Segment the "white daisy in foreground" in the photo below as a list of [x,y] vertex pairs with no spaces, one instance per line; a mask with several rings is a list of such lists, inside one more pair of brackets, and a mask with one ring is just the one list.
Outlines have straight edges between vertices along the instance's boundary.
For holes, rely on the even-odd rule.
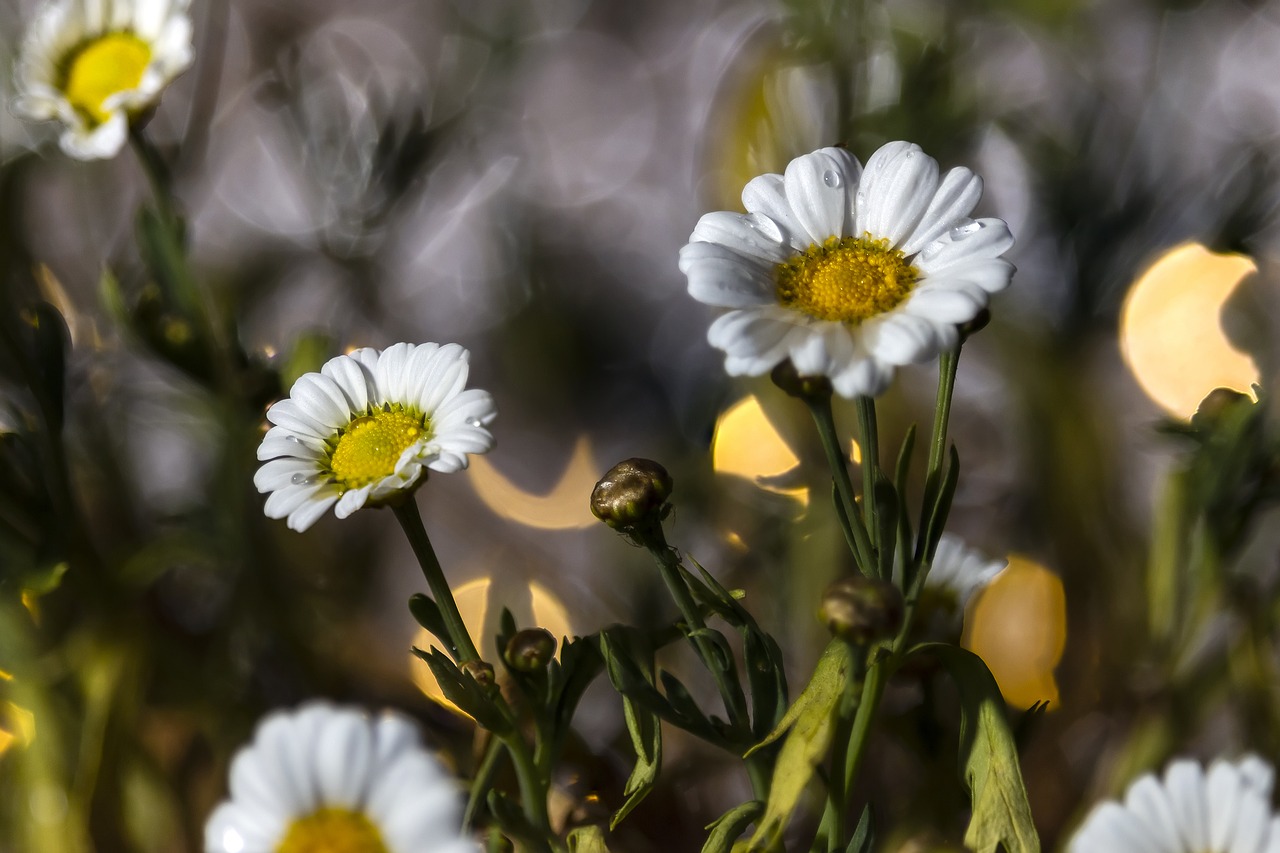
[[288,518],[288,527],[302,532],[336,503],[335,516],[344,518],[367,504],[377,505],[416,487],[429,469],[447,474],[467,467],[469,454],[488,452],[495,442],[487,427],[497,414],[489,392],[464,388],[469,370],[469,352],[456,344],[397,344],[382,352],[368,347],[329,360],[318,373],[307,373],[295,382],[287,399],[275,403],[265,415],[274,425],[266,434],[256,455],[265,462],[253,479],[260,492],[270,492],[264,511],[269,518]]
[[420,744],[414,725],[400,716],[386,713],[373,720],[359,711],[315,703],[293,712],[274,712],[259,723],[253,743],[241,749],[230,765],[230,799],[217,806],[205,826],[205,851],[212,853],[476,853],[480,847],[462,835],[460,791],[456,783]]
[[1069,843],[1068,853],[1276,853],[1280,853],[1280,820],[1272,814],[1271,797],[1274,769],[1256,756],[1248,756],[1235,763],[1219,759],[1205,773],[1197,762],[1183,759],[1170,763],[1161,781],[1153,774],[1145,774],[1128,787],[1123,804],[1115,801],[1102,802],[1094,808]]
[[114,157],[126,141],[130,117],[156,101],[162,89],[192,63],[192,24],[187,12],[189,0],[56,0],[43,6],[26,34],[14,74],[18,96],[12,107],[19,117],[34,121],[57,119],[65,126],[59,142],[67,155],[83,160]]
[[789,358],[801,376],[826,376],[841,396],[877,395],[887,388],[897,366],[926,360],[957,343],[957,326],[975,318],[994,293],[1009,285],[1014,266],[999,256],[1012,247],[1013,239],[1003,220],[969,218],[981,195],[982,180],[966,168],[954,168],[940,178],[938,163],[910,142],[891,142],[873,153],[864,171],[856,158],[841,148],[825,148],[791,161],[783,175],[765,174],[750,181],[742,193],[746,214],[723,211],[704,214],[680,254],[680,269],[687,275],[689,292],[697,300],[728,311],[713,322],[707,335],[710,343],[726,352],[726,371],[733,375],[762,375]]
[[925,582],[926,590],[947,599],[946,604],[958,617],[962,617],[965,609],[972,596],[990,584],[1008,565],[1007,559],[990,559],[975,549],[969,548],[963,540],[951,533],[944,533],[939,540],[933,561]]

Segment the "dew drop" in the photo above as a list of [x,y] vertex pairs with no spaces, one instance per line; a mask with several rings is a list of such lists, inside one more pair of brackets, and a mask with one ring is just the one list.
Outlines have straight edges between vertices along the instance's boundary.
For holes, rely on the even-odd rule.
[[936,256],[941,251],[942,243],[934,242],[924,248],[918,255],[919,260],[926,261],[930,260]]
[[306,486],[312,485],[316,482],[315,478],[302,473],[294,473],[290,479],[290,481],[293,485]]
[[855,198],[856,204],[860,206],[866,204],[866,194],[864,190],[860,190],[856,193]]
[[749,226],[766,238],[775,242],[784,242],[784,236],[778,224],[768,217],[758,213],[756,214],[751,214],[748,220]]
[[984,227],[984,223],[978,221],[974,221],[951,229],[950,236],[952,240],[960,240],[979,231]]
[[297,435],[289,434],[284,437],[285,441],[301,444],[301,439]]
[[832,188],[839,188],[842,184],[842,178],[840,174],[833,170],[826,170],[823,175],[823,181],[826,186]]
[[471,427],[478,428],[483,427],[483,422],[478,418],[472,417],[466,419],[466,423]]

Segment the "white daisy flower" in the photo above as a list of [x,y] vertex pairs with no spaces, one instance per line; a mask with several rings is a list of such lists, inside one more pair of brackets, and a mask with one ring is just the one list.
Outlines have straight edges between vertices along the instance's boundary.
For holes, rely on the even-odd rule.
[[462,834],[459,786],[420,744],[414,724],[390,712],[373,719],[358,711],[315,702],[293,712],[276,712],[261,720],[252,744],[241,749],[232,762],[229,783],[231,797],[216,808],[205,826],[205,851],[212,853],[478,853],[480,847]]
[[1182,759],[1169,764],[1162,781],[1153,774],[1145,774],[1129,786],[1123,802],[1107,801],[1096,805],[1069,843],[1068,853],[1256,853],[1280,853],[1280,820],[1272,814],[1271,797],[1274,769],[1256,756],[1247,756],[1236,763],[1218,759],[1205,772],[1197,761]]
[[268,518],[287,518],[290,529],[306,530],[334,503],[337,518],[344,518],[367,504],[378,505],[417,486],[428,469],[449,474],[467,467],[468,455],[490,451],[495,440],[487,428],[497,414],[489,392],[464,388],[469,372],[469,352],[457,344],[395,344],[383,352],[368,347],[329,360],[318,373],[304,374],[292,387],[289,398],[275,403],[265,415],[274,425],[265,435],[256,455],[265,462],[253,479],[260,493],[270,492],[264,508]]
[[962,615],[971,597],[990,584],[1008,565],[1007,559],[990,559],[975,549],[969,548],[963,540],[951,533],[943,533],[939,540],[933,561],[925,582],[925,589],[935,594],[943,596],[958,615]]
[[14,73],[18,96],[12,106],[18,117],[34,121],[57,119],[65,126],[59,142],[67,155],[84,160],[114,157],[126,140],[130,117],[156,101],[162,89],[192,63],[192,24],[187,12],[190,0],[56,0],[43,6],[26,34]]
[[690,294],[697,300],[728,311],[713,322],[707,335],[710,343],[726,352],[726,371],[732,375],[762,375],[789,357],[800,376],[826,376],[841,396],[878,395],[888,387],[897,366],[926,360],[957,343],[959,325],[973,319],[987,304],[991,294],[1009,285],[1014,266],[1000,257],[1014,242],[1003,220],[969,218],[981,195],[982,180],[966,168],[955,168],[940,177],[938,163],[913,144],[893,141],[873,153],[864,171],[856,158],[841,148],[825,148],[792,160],[783,175],[765,174],[750,181],[741,195],[747,214],[723,211],[704,214],[680,254],[680,269],[687,275]]

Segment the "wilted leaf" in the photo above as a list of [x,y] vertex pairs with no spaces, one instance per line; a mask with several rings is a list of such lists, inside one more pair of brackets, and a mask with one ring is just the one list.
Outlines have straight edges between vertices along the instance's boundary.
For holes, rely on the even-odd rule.
[[747,827],[754,821],[764,808],[764,804],[759,801],[753,800],[735,807],[726,812],[706,828],[711,832],[702,849],[702,853],[729,853],[733,844]]

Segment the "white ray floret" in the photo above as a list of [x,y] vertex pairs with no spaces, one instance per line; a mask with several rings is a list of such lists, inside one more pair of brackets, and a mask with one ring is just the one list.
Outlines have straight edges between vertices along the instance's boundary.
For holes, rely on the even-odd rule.
[[295,711],[274,713],[261,720],[252,743],[238,751],[230,770],[230,797],[216,808],[205,825],[205,853],[423,853],[479,853],[478,844],[462,835],[460,786],[420,744],[415,726],[408,719],[387,712],[373,719],[359,711],[314,702]]
[[958,342],[958,326],[975,318],[987,305],[991,294],[1009,285],[1014,266],[1000,257],[1014,242],[1003,220],[970,218],[982,191],[982,180],[964,167],[940,175],[937,162],[912,143],[892,142],[875,151],[865,168],[844,148],[824,148],[791,161],[783,175],[765,174],[750,181],[741,195],[746,214],[723,211],[703,215],[679,257],[692,297],[726,311],[711,324],[707,339],[726,353],[726,370],[733,375],[762,375],[789,358],[801,376],[828,376],[836,392],[846,397],[879,395],[887,388],[898,366],[929,359]]
[[1271,802],[1274,767],[1252,754],[1234,762],[1218,758],[1206,772],[1198,762],[1182,759],[1170,763],[1161,779],[1150,773],[1142,776],[1128,787],[1123,802],[1109,801],[1097,804],[1069,842],[1068,853],[1271,853],[1280,853],[1280,820],[1273,813]]
[[287,399],[274,403],[265,416],[274,425],[266,434],[258,450],[258,459],[265,462],[254,477],[258,491],[269,494],[264,510],[270,518],[287,518],[291,529],[306,530],[332,505],[337,517],[344,518],[364,506],[382,504],[417,487],[428,470],[449,473],[468,467],[468,455],[488,452],[495,442],[488,428],[497,414],[493,399],[487,391],[465,388],[469,370],[469,353],[458,344],[396,344],[381,352],[368,347],[329,360],[318,373],[309,373],[296,380]]
[[925,584],[928,589],[945,594],[953,599],[957,613],[962,614],[972,596],[990,584],[1008,565],[1007,559],[991,559],[975,549],[969,547],[961,538],[945,532],[940,538]]

